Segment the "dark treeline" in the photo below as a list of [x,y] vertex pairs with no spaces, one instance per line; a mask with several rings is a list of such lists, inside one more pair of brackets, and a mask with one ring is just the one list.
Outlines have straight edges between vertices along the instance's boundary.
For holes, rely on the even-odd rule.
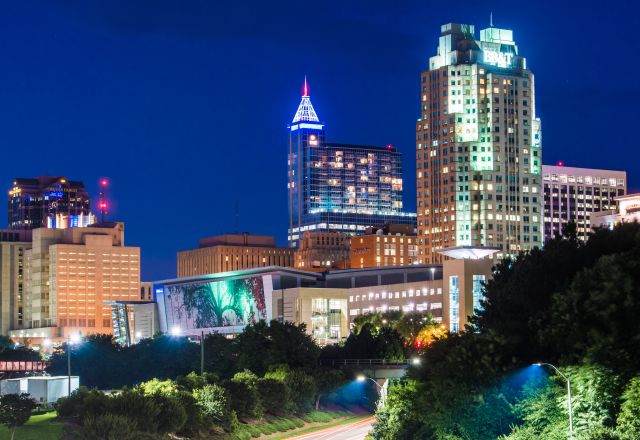
[[463,333],[436,340],[425,352],[420,367],[412,369],[409,379],[391,388],[386,408],[380,412],[375,435],[377,439],[494,439],[503,437],[510,440],[567,439],[568,429],[566,382],[551,369],[532,366],[535,362],[547,362],[559,366],[572,383],[574,423],[577,439],[640,439],[640,384],[637,379],[640,371],[640,225],[624,224],[613,230],[598,230],[586,244],[576,240],[575,228],[568,228],[565,237],[552,240],[542,250],[538,249],[498,264],[492,280],[486,284],[484,308]]

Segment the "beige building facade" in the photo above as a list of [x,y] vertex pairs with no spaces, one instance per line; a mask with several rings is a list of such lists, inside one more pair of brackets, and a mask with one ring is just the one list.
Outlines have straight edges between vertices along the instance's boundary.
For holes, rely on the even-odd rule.
[[110,335],[113,331],[110,306],[103,304],[107,301],[140,301],[140,248],[124,246],[124,223],[104,223],[85,228],[52,229],[40,228],[33,231],[32,248],[26,252],[26,271],[28,282],[25,312],[25,326],[10,332],[12,338],[27,338],[32,341],[61,340],[74,333],[87,334],[106,333]]
[[0,334],[8,335],[10,329],[23,327],[25,315],[26,283],[26,251],[31,247],[31,230],[1,230],[0,235]]
[[303,233],[302,238],[299,243],[299,249],[295,251],[295,266],[297,269],[322,271],[337,268],[344,269],[348,268],[349,261],[350,235],[340,232],[332,232],[308,231]]
[[388,225],[388,226],[377,228],[368,228],[367,233],[364,235],[350,238],[350,268],[358,268],[411,265],[418,263],[418,251],[417,238],[413,232],[413,228],[405,225]]
[[178,278],[204,275],[208,274],[272,266],[292,267],[294,259],[294,249],[276,247],[274,236],[258,236],[245,233],[241,234],[228,234],[200,239],[199,248],[177,252],[177,274]]

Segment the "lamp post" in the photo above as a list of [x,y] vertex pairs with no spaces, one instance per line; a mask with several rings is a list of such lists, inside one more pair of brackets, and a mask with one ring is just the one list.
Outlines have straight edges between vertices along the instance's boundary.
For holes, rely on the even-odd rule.
[[544,365],[548,366],[552,368],[565,380],[567,384],[568,402],[569,424],[569,436],[570,440],[573,440],[573,429],[572,410],[571,387],[569,378],[564,374],[555,366],[549,363],[544,363],[541,362],[533,364],[540,367]]
[[376,386],[378,390],[380,397],[380,401],[379,405],[384,406],[386,400],[383,388],[377,381],[370,377],[369,377],[362,374],[356,377],[357,382],[364,382],[368,380],[372,381]]
[[201,376],[204,376],[204,331],[201,331],[200,348],[200,362]]
[[68,383],[68,397],[71,393],[71,345],[79,343],[81,339],[79,334],[73,333],[67,337],[67,350]]

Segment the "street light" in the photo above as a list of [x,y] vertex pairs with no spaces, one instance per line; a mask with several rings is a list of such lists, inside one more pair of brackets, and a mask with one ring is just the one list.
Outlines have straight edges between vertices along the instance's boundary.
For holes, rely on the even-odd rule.
[[572,405],[570,379],[564,374],[555,366],[549,363],[543,363],[539,362],[532,364],[539,367],[541,367],[544,365],[548,366],[552,368],[567,382],[568,404],[570,434],[569,439],[573,440],[573,436]]
[[421,364],[421,359],[416,357],[415,357],[411,359],[411,363],[416,366]]
[[377,381],[370,377],[363,375],[365,374],[361,374],[356,377],[357,381],[362,383],[368,380],[372,381],[376,386],[378,389],[380,397],[380,405],[383,406],[385,405],[385,396],[383,392],[383,388]]
[[81,340],[81,335],[77,333],[73,333],[68,336],[67,341],[67,347],[66,352],[67,350],[68,372],[68,396],[70,396],[71,392],[71,345],[78,344]]
[[173,326],[172,326],[170,330],[170,334],[173,336],[180,336],[182,332],[179,326],[175,325]]

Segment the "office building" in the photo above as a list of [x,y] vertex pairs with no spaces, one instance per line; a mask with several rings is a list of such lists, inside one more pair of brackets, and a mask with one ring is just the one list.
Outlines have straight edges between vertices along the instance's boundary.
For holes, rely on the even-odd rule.
[[606,228],[611,229],[621,223],[625,223],[640,222],[640,193],[639,193],[620,196],[615,198],[616,205],[614,209],[605,211],[593,212],[591,216],[591,224],[592,228]]
[[66,215],[70,222],[77,222],[90,215],[90,197],[82,182],[69,180],[65,177],[57,176],[40,176],[35,178],[16,178],[9,192],[8,207],[8,228],[13,229],[33,229],[43,227],[48,227],[48,222],[56,219],[58,214]]
[[429,312],[453,332],[459,332],[468,322],[468,317],[481,307],[484,283],[490,279],[493,260],[489,257],[497,250],[488,248],[455,248],[446,251],[448,259],[441,265],[420,265],[325,271],[321,273],[281,267],[268,267],[159,281],[153,284],[160,331],[193,336],[213,332],[232,335],[242,332],[245,326],[262,320],[269,321],[273,319],[306,324],[307,332],[321,343],[331,343],[347,337],[351,322],[359,315],[378,311]]
[[113,333],[111,308],[104,302],[111,301],[140,301],[140,248],[124,245],[124,223],[101,223],[84,228],[51,229],[43,228],[33,229],[31,249],[25,251],[27,284],[24,323],[21,329],[11,330],[11,338],[26,338],[34,342],[50,339],[59,341],[74,333],[89,334]]
[[394,223],[415,225],[415,214],[404,212],[402,197],[403,185],[400,152],[391,145],[383,146],[359,145],[332,143],[326,141],[324,125],[319,119],[311,103],[305,80],[302,100],[289,128],[288,170],[289,223],[288,238],[290,247],[298,247],[303,233],[309,231],[341,232],[351,235],[362,234],[367,227],[388,223]]
[[499,247],[496,257],[510,256],[542,245],[541,121],[536,117],[534,77],[514,41],[512,31],[491,26],[481,31],[477,41],[473,25],[451,23],[442,26],[436,55],[430,58],[428,68],[420,76],[420,96],[421,114],[416,124],[418,238],[419,260],[424,263],[439,263],[444,257],[439,251],[453,246]]
[[365,235],[352,237],[350,241],[350,264],[351,268],[361,268],[391,266],[401,266],[410,265],[418,263],[418,251],[417,240],[413,228],[407,225],[385,225],[381,227],[367,228]]
[[0,230],[0,335],[8,335],[10,329],[21,329],[24,323],[26,291],[25,253],[31,246],[31,230],[6,230]]
[[299,243],[299,247],[295,252],[294,256],[295,260],[295,267],[299,269],[317,271],[323,271],[331,269],[345,269],[349,268],[349,250],[350,236],[340,232],[331,232],[307,231],[302,234],[302,238]]
[[294,249],[276,247],[274,236],[253,235],[246,233],[240,234],[227,234],[200,239],[199,248],[177,252],[177,271],[178,277],[198,276],[207,274],[249,269],[261,267],[275,266],[292,267],[294,263]]
[[615,210],[616,206],[615,198],[626,194],[626,171],[617,171],[569,167],[560,162],[555,166],[543,165],[544,209],[544,237],[545,241],[562,235],[564,227],[571,221],[576,224],[578,238],[586,241],[591,231],[591,221],[590,217],[593,212]]

